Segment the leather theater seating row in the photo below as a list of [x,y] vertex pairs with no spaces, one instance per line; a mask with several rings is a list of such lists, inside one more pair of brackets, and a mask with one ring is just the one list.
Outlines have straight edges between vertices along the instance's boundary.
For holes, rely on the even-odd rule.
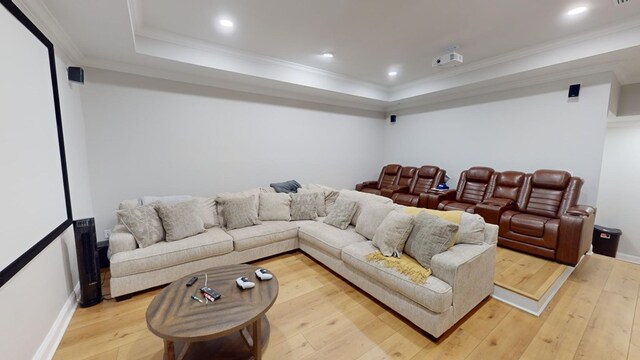
[[456,190],[439,191],[432,189],[444,179],[445,171],[434,166],[424,166],[419,169],[391,164],[384,167],[377,182],[365,182],[356,186],[356,190],[368,192],[390,197],[398,204],[442,210],[460,210],[481,215],[487,222],[499,225],[498,245],[575,266],[581,256],[589,250],[595,218],[595,208],[577,204],[583,182],[581,178],[571,176],[569,172],[558,170],[538,170],[531,174],[518,171],[497,172],[490,167],[473,167],[462,172]]

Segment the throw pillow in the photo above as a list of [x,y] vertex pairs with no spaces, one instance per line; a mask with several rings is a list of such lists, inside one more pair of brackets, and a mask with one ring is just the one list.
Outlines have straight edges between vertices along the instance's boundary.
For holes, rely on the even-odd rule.
[[258,217],[258,212],[255,203],[255,195],[242,198],[232,198],[224,200],[223,207],[224,216],[226,223],[226,229],[231,230],[261,224],[261,223]]
[[344,199],[345,198],[338,198],[335,202],[331,211],[324,220],[324,224],[325,223],[344,230],[349,226],[350,222],[356,211],[358,206],[357,202]]
[[320,189],[303,189],[301,188],[297,190],[298,195],[299,194],[306,194],[310,193],[315,194],[319,194],[316,196],[317,200],[317,204],[316,208],[317,210],[317,214],[319,217],[323,217],[327,216],[325,201],[325,194],[324,190]]
[[295,193],[301,186],[297,181],[293,180],[277,183],[271,183],[270,186],[271,187],[278,193]]
[[480,215],[476,214],[471,214],[464,212],[461,217],[459,225],[458,236],[455,244],[461,243],[470,244],[480,244],[484,243],[484,239],[485,221]]
[[290,209],[291,199],[288,193],[260,193],[259,198],[259,209],[258,213],[260,221],[271,221],[273,220],[290,221],[291,218],[290,213]]
[[228,193],[219,193],[216,197],[216,201],[218,217],[218,222],[222,227],[226,227],[226,220],[224,214],[224,204],[226,200],[236,198],[245,198],[254,195],[254,204],[256,213],[258,212],[259,202],[259,194],[263,191],[259,188],[254,188],[247,190],[238,192]]
[[390,204],[369,204],[361,211],[355,231],[368,239],[372,239],[377,229],[388,214],[395,209],[395,206]]
[[317,209],[318,199],[319,193],[308,193],[304,194],[291,194],[291,220],[316,220],[317,216]]
[[134,237],[139,247],[142,248],[149,246],[163,240],[165,235],[160,218],[152,205],[144,205],[133,208],[118,210],[117,215],[119,219]]
[[201,209],[199,200],[195,200],[180,202],[173,204],[169,204],[161,202],[152,203],[161,219],[166,235],[166,241],[173,241],[178,240],[201,233],[205,231],[204,223],[200,215]]
[[151,204],[155,202],[161,202],[167,204],[173,204],[184,201],[191,200],[193,196],[187,195],[175,195],[171,196],[144,196],[139,199],[140,205],[147,205]]
[[197,197],[195,198],[199,203],[199,214],[203,221],[205,228],[209,228],[220,225],[219,223],[217,211],[216,203],[214,198]]
[[449,249],[454,244],[454,236],[458,228],[457,225],[425,212],[421,212],[414,218],[414,227],[407,241],[404,249],[406,253],[416,259],[420,264],[426,268],[430,268],[432,257]]
[[377,247],[384,256],[400,257],[408,237],[413,227],[414,218],[410,215],[401,212],[393,211],[388,214],[377,229],[372,239],[373,245]]

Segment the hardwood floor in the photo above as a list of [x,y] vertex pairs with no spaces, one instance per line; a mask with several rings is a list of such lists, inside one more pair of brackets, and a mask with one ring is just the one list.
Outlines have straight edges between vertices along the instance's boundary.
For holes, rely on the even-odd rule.
[[[640,285],[640,266],[597,255],[585,257],[540,317],[535,317],[491,298],[487,299],[436,342],[389,309],[343,280],[301,252],[297,252],[255,262],[275,272],[280,283],[280,295],[267,315],[271,324],[271,338],[264,354],[265,359],[585,359],[640,359],[640,308],[638,304]],[[55,355],[54,359],[162,359],[163,342],[147,330],[144,317],[147,306],[160,289],[136,295],[124,302],[106,301],[94,307],[77,310]]]

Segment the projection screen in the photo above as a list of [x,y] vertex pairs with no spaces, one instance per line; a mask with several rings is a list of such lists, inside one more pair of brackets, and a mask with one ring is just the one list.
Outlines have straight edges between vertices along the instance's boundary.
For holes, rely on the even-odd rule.
[[64,149],[53,45],[11,1],[1,0],[0,15],[0,44],[2,51],[0,58],[0,162],[2,174],[0,178],[0,247],[0,287],[7,282],[65,230],[70,226],[72,219]]

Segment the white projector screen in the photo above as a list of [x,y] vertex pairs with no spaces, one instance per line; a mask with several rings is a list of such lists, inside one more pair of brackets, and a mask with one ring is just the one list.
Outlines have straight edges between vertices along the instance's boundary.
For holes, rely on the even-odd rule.
[[53,45],[10,0],[1,0],[0,15],[0,45],[3,49],[0,59],[0,162],[2,169],[0,180],[0,264],[0,287],[4,284],[65,230],[71,223],[71,211],[64,150]]

